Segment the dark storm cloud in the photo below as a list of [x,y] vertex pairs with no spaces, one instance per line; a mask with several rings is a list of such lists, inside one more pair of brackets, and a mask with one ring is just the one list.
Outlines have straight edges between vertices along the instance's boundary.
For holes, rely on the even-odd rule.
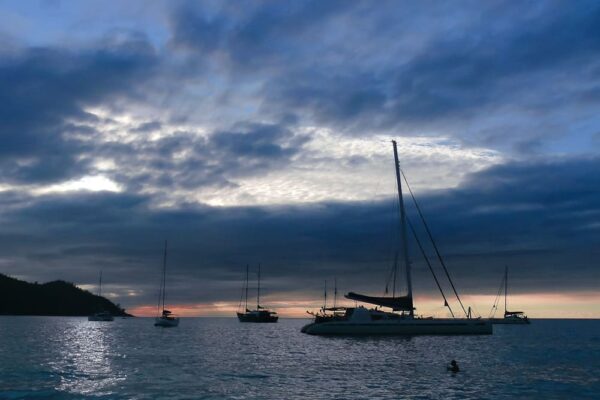
[[[588,91],[588,85],[598,84],[598,56],[600,52],[600,6],[595,2],[547,2],[532,8],[530,4],[465,2],[460,6],[446,8],[442,5],[379,2],[377,7],[367,7],[361,2],[303,2],[299,3],[262,3],[237,12],[226,4],[221,7],[208,8],[189,3],[176,8],[171,18],[173,44],[197,52],[200,59],[214,61],[220,68],[230,71],[231,80],[237,83],[246,81],[248,72],[262,84],[262,114],[275,116],[292,111],[304,120],[330,125],[338,130],[361,134],[402,127],[422,131],[427,127],[440,127],[451,122],[457,124],[508,110],[516,115],[526,110],[530,112],[560,112],[582,98],[597,104]],[[547,127],[528,126],[504,131],[505,142],[516,141],[515,149],[521,152],[535,148],[532,144],[544,136],[567,134],[563,131],[549,132]],[[480,132],[475,135],[465,129],[457,129],[457,138],[493,146],[499,144]],[[592,115],[589,107],[578,111],[584,119]],[[395,42],[405,43],[414,37],[414,44],[397,47]]]
[[[582,73],[582,65],[597,65],[598,55],[600,51],[600,6],[594,2],[582,2],[563,7],[549,7],[543,13],[526,18],[510,15],[519,25],[498,31],[489,22],[499,10],[493,9],[484,14],[479,23],[472,24],[467,31],[458,32],[450,37],[437,39],[399,71],[395,80],[392,98],[397,115],[403,119],[425,119],[438,116],[459,116],[465,112],[470,114],[478,112],[481,107],[506,101],[507,96],[511,101],[518,100],[517,94],[523,90],[531,90],[530,85],[546,85],[553,75],[542,76],[538,82],[533,76],[562,67],[559,75]],[[528,86],[521,86],[521,81],[510,81],[525,76],[530,80]]]
[[[282,62],[296,59],[303,46],[302,37],[317,25],[324,23],[330,18],[343,14],[348,7],[347,1],[307,1],[305,2],[247,3],[241,6],[235,3],[222,3],[222,8],[214,9],[191,2],[184,2],[175,8],[172,15],[173,45],[186,47],[206,56],[218,52],[226,57],[230,67],[238,71],[250,71],[263,68],[268,68],[272,65],[276,67]],[[293,41],[297,46],[289,46]]]
[[[170,210],[152,208],[149,198],[118,194],[80,194],[69,198],[51,197],[36,200],[2,215],[4,228],[2,256],[19,261],[4,263],[4,271],[42,281],[57,278],[93,283],[96,277],[94,271],[101,268],[119,285],[146,291],[141,298],[119,300],[128,306],[151,302],[158,274],[162,239],[170,240],[170,284],[175,287],[172,300],[180,302],[236,300],[244,265],[262,263],[268,272],[267,285],[283,299],[293,292],[318,291],[324,278],[336,276],[345,289],[381,290],[393,257],[397,211],[393,200],[377,203],[333,203],[304,206],[221,208],[193,206]],[[470,293],[491,293],[495,288],[503,266],[508,263],[520,280],[513,290],[524,292],[562,290],[594,290],[599,275],[595,265],[600,237],[600,178],[591,172],[600,169],[600,158],[497,166],[473,175],[464,185],[451,191],[431,194],[419,199],[435,235],[461,290]],[[435,292],[428,273],[414,245],[411,251],[415,264],[416,286],[421,293]],[[5,193],[1,196],[6,207],[18,200]],[[409,206],[411,220],[418,226],[414,210]]]
[[11,52],[5,52],[0,63],[0,133],[0,168],[4,182],[52,182],[83,174],[88,165],[77,157],[94,144],[75,138],[82,134],[90,139],[97,133],[89,127],[79,126],[79,124],[94,121],[96,117],[86,112],[85,107],[100,105],[109,100],[122,96],[136,96],[140,94],[138,85],[146,80],[152,73],[158,62],[153,48],[142,36],[132,34],[126,37],[109,37],[89,48],[74,50],[49,47],[43,48],[27,48]]
[[[293,132],[285,122],[280,124],[242,123],[229,130],[221,130],[212,133],[207,137],[184,131],[175,131],[157,140],[151,141],[144,137],[124,143],[114,142],[99,144],[95,150],[95,155],[116,160],[120,168],[110,176],[136,193],[143,185],[154,185],[163,189],[184,188],[190,189],[205,186],[236,186],[235,179],[268,172],[286,165],[301,151],[303,146],[308,140],[307,136]],[[151,122],[135,129],[144,131],[157,128],[157,122]]]

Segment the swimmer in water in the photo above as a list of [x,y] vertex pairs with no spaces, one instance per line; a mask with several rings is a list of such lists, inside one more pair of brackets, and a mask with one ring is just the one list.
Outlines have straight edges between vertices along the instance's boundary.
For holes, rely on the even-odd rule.
[[452,360],[450,364],[451,365],[447,367],[448,370],[452,372],[459,372],[459,368],[457,362],[454,360]]

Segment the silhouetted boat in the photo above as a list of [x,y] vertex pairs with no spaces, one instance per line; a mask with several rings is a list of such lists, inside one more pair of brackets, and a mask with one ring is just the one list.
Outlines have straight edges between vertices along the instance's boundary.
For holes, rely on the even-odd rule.
[[346,307],[323,308],[320,313],[315,315],[314,322],[304,326],[301,331],[308,334],[323,335],[391,335],[478,334],[492,334],[492,323],[488,320],[477,318],[471,318],[471,313],[466,311],[460,299],[422,214],[411,191],[411,195],[445,272],[457,298],[467,318],[455,318],[423,248],[410,221],[408,222],[421,251],[444,299],[444,303],[454,318],[425,318],[415,316],[412,291],[411,270],[408,253],[407,236],[407,221],[402,192],[401,175],[396,144],[393,140],[393,146],[400,215],[401,245],[406,274],[407,294],[403,296],[395,296],[395,285],[397,261],[394,265],[394,292],[391,297],[381,297],[364,295],[351,292],[344,296],[349,299],[391,309],[393,311],[384,311],[379,308],[368,309],[362,306],[350,308]]
[[260,306],[260,265],[259,263],[258,272],[257,295],[257,303],[255,311],[248,309],[248,296],[249,274],[248,265],[246,269],[245,294],[245,312],[237,312],[237,316],[240,322],[267,323],[274,323],[278,321],[278,316],[276,312]]
[[167,249],[167,241],[165,241],[165,244],[163,260],[163,272],[160,291],[159,296],[159,308],[162,300],[162,311],[160,315],[155,318],[154,326],[167,327],[174,327],[178,326],[179,322],[179,318],[173,315],[171,311],[165,309],[166,282],[166,271]]
[[[114,318],[110,312],[106,311],[100,311],[88,317],[88,321],[100,321],[105,322],[112,321],[115,319]],[[102,295],[102,271],[100,271],[99,283],[98,296],[101,297]]]
[[111,313],[107,311],[103,311],[103,312],[96,313],[88,317],[88,321],[112,321],[115,319],[114,318]]
[[[493,324],[530,324],[530,321],[526,315],[521,311],[508,311],[507,307],[508,279],[508,267],[506,266],[503,280],[501,283],[501,287],[492,308],[491,317],[490,319]],[[499,298],[499,294],[503,285],[504,287],[504,314],[503,318],[494,318],[493,315],[497,309],[497,303]]]

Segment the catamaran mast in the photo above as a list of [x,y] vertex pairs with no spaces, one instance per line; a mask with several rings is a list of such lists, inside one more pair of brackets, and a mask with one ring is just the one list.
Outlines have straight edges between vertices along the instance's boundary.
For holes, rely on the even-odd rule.
[[164,314],[165,306],[165,298],[166,278],[166,270],[167,250],[167,240],[165,240],[165,245],[163,259],[163,278],[162,299],[162,310]]
[[[398,157],[397,146],[396,141],[392,140],[394,153],[396,177],[400,210],[401,236],[402,236],[402,250],[406,271],[407,293],[412,305],[412,293],[411,270],[410,262],[408,252],[407,232],[406,225],[406,218],[402,192],[402,188],[400,170],[400,165]],[[413,315],[414,312],[411,308],[410,315]]]

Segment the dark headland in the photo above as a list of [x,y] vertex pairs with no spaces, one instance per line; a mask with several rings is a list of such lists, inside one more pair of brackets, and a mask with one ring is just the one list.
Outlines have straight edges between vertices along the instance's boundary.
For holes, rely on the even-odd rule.
[[132,316],[107,299],[78,288],[74,284],[59,280],[42,284],[26,282],[0,274],[0,315],[27,315],[50,316],[87,316],[100,311],[108,311],[114,316]]

